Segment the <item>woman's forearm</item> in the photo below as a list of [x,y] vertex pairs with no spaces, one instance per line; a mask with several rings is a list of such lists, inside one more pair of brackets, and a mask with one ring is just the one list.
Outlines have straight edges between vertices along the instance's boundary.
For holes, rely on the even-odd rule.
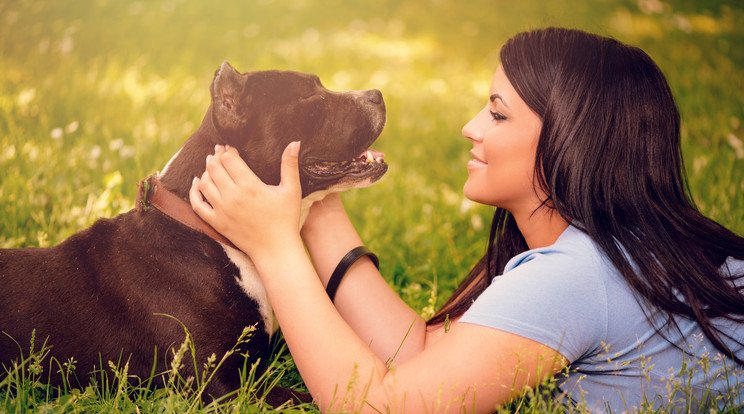
[[330,409],[346,411],[358,409],[368,386],[378,388],[387,371],[384,361],[373,353],[366,342],[358,336],[340,316],[326,295],[322,284],[319,280],[299,238],[297,242],[286,245],[281,257],[256,258],[254,262],[263,280],[275,313],[293,358],[309,390],[323,411]]
[[[425,341],[425,323],[389,286],[372,263],[367,257],[363,257],[350,267],[339,286],[334,302],[336,309],[362,340],[384,361],[402,362],[423,349]],[[322,284],[326,286],[331,274],[343,256],[353,248],[363,244],[339,201],[331,207],[314,212],[313,222],[303,227],[302,236]]]

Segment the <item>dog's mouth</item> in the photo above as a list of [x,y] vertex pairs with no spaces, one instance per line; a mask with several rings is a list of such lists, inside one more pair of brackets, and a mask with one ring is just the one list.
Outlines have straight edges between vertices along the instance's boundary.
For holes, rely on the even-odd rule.
[[[384,175],[388,168],[384,158],[384,153],[375,150],[369,149],[361,154],[349,160],[337,161],[315,161],[309,162],[303,166],[304,171],[310,176],[318,180],[331,180],[336,181],[336,184],[349,184],[353,186],[360,186],[366,184],[370,184],[376,181]],[[361,183],[364,181],[369,181],[366,183]]]

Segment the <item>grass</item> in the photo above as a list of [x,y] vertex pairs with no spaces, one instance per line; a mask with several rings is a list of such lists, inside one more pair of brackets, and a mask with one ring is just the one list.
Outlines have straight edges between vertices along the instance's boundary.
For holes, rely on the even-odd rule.
[[[365,242],[382,260],[382,273],[412,307],[429,316],[484,250],[491,210],[465,201],[461,193],[469,144],[459,135],[460,128],[482,107],[501,44],[513,33],[547,25],[563,25],[606,34],[643,48],[661,65],[675,93],[683,118],[684,152],[691,191],[702,211],[739,234],[744,234],[744,85],[744,7],[736,2],[679,0],[528,1],[384,0],[369,2],[334,0],[254,0],[249,2],[84,0],[73,2],[33,0],[0,0],[0,248],[54,245],[103,216],[109,217],[132,208],[138,180],[161,168],[198,125],[209,101],[208,86],[215,69],[226,59],[241,71],[278,68],[317,73],[328,88],[336,90],[378,88],[385,94],[389,122],[375,147],[384,152],[391,167],[386,177],[373,187],[345,194],[344,202]],[[103,395],[89,389],[50,395],[28,369],[14,384],[0,383],[0,412],[109,410],[181,412],[190,399],[180,400],[178,390],[149,394],[135,388]],[[248,396],[222,408],[259,407]],[[300,382],[291,368],[281,381]],[[285,354],[277,366],[292,362]]]
[[[247,327],[237,341],[235,347],[219,358],[213,355],[199,371],[200,375],[196,378],[180,376],[180,371],[186,364],[195,363],[195,348],[190,334],[185,327],[185,338],[178,350],[174,350],[165,377],[136,378],[128,374],[128,362],[122,361],[116,363],[108,361],[107,367],[91,374],[90,384],[83,389],[72,388],[67,381],[61,387],[50,387],[45,376],[53,370],[60,370],[71,380],[76,374],[73,360],[63,363],[47,359],[50,345],[45,342],[38,346],[32,336],[29,352],[23,360],[9,366],[3,365],[0,377],[0,412],[65,412],[94,411],[117,412],[169,412],[180,413],[203,412],[225,412],[241,406],[247,412],[271,411],[275,409],[264,401],[264,392],[275,387],[293,375],[286,372],[295,368],[283,342],[274,341],[274,356],[266,371],[258,373],[255,365],[246,364],[241,372],[241,387],[233,393],[215,400],[201,398],[206,386],[228,356],[233,355],[240,344],[250,340],[253,328]],[[285,412],[305,412],[313,409],[310,404],[287,404],[277,408]],[[160,387],[154,388],[149,385],[155,381],[162,382]]]

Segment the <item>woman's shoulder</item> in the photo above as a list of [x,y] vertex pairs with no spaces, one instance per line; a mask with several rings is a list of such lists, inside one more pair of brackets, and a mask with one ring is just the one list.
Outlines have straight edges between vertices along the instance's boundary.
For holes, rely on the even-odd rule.
[[604,344],[613,343],[623,348],[634,346],[636,336],[632,332],[646,331],[645,314],[634,292],[615,267],[591,238],[577,227],[569,226],[553,245],[531,250],[514,257],[507,265],[503,274],[495,278],[492,283],[473,304],[463,317],[464,321],[492,327],[532,339],[560,351],[570,362],[605,352]]
[[463,317],[463,321],[489,326],[532,339],[559,351],[572,362],[596,347],[607,338],[610,309],[610,302],[616,302],[616,297],[626,297],[629,302],[636,303],[631,295],[626,294],[622,285],[614,282],[617,278],[612,267],[607,264],[590,238],[576,227],[569,227],[553,245],[528,251],[514,257],[507,265],[503,274],[495,278],[492,283],[473,304]]
[[504,276],[513,272],[534,274],[554,277],[569,276],[575,278],[581,278],[588,277],[594,280],[599,276],[610,276],[614,277],[617,272],[593,240],[584,232],[574,225],[570,225],[552,245],[526,251],[512,258],[505,266]]

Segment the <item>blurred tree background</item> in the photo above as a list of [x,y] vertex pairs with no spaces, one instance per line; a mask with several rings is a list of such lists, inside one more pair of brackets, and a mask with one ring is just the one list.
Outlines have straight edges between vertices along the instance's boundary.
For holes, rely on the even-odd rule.
[[389,121],[375,148],[385,152],[391,168],[386,177],[373,187],[345,194],[345,204],[364,239],[383,258],[383,272],[406,298],[428,314],[483,252],[492,209],[466,202],[461,194],[470,144],[460,136],[460,129],[484,104],[501,43],[516,32],[552,25],[578,28],[614,37],[645,49],[663,68],[676,95],[683,117],[684,152],[693,196],[703,211],[740,234],[744,233],[744,112],[744,5],[738,1],[716,0],[551,0],[379,0],[372,2],[336,0],[257,0],[235,1],[171,0],[0,0],[0,247],[53,245],[97,219],[131,209],[138,180],[162,167],[198,125],[209,102],[208,87],[214,72],[225,59],[240,71],[284,69],[316,73],[330,90],[379,88],[384,94]]

